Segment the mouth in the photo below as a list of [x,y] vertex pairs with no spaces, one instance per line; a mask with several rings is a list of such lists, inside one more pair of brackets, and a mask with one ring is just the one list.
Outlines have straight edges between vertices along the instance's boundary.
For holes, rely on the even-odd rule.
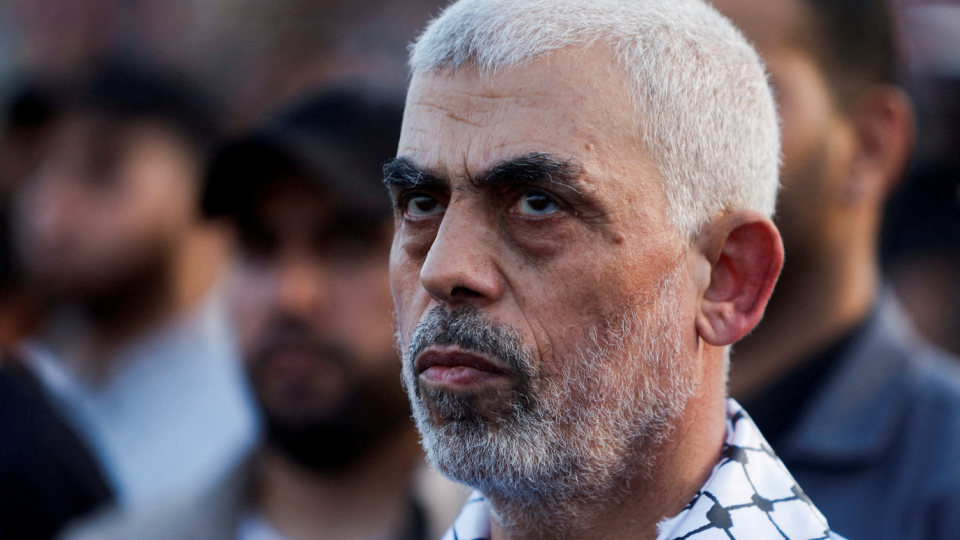
[[424,352],[416,359],[415,370],[420,381],[428,385],[436,387],[443,387],[450,390],[467,390],[504,382],[509,380],[509,372],[483,356],[456,348],[431,348]]
[[302,382],[317,380],[328,382],[330,387],[336,384],[344,384],[343,362],[338,359],[337,352],[331,349],[325,349],[302,344],[285,343],[270,347],[261,352],[258,364],[262,374],[271,380],[279,381]]

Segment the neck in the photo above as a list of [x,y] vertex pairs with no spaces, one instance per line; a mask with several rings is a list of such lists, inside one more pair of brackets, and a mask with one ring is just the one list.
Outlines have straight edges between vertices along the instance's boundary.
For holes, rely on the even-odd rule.
[[729,393],[740,401],[749,399],[779,379],[852,330],[869,314],[878,293],[880,278],[875,244],[876,228],[868,224],[860,227],[843,227],[846,237],[835,242],[824,242],[827,247],[819,253],[797,254],[787,262],[762,322],[753,333],[735,345],[729,383]]
[[[641,473],[615,479],[616,483],[606,491],[607,495],[588,498],[574,494],[559,504],[555,501],[532,501],[486,500],[491,509],[492,540],[553,540],[560,538],[567,540],[636,540],[655,540],[658,535],[658,524],[665,519],[679,514],[707,481],[722,453],[726,430],[726,408],[722,384],[701,386],[696,395],[690,399],[683,413],[672,422],[676,429],[662,442],[649,448],[643,448],[629,469]],[[716,362],[718,370],[722,362]]]
[[255,499],[256,506],[279,533],[293,540],[389,540],[397,537],[398,533],[410,526],[411,490],[411,474],[423,458],[413,429],[404,429],[401,433],[380,445],[350,470],[339,475],[323,475],[306,470],[276,450],[267,446],[258,457],[258,484]]

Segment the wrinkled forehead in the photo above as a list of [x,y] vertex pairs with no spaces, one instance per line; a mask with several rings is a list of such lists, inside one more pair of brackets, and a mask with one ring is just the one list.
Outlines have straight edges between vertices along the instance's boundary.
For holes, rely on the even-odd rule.
[[623,70],[614,65],[613,57],[604,47],[574,51],[560,50],[529,64],[491,74],[481,74],[473,67],[414,74],[409,91],[398,155],[410,159],[435,174],[453,178],[474,176],[497,162],[516,156],[537,152],[580,162],[588,173],[611,166],[636,154],[639,146],[634,110]]

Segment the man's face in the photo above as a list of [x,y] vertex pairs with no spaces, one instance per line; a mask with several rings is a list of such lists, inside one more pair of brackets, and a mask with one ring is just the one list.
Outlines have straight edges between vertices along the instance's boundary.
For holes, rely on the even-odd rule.
[[625,79],[602,48],[573,54],[557,53],[523,68],[481,80],[474,68],[414,77],[410,87],[397,161],[387,171],[397,210],[397,226],[390,260],[400,348],[404,353],[404,379],[430,459],[444,474],[494,496],[540,495],[559,498],[576,491],[584,495],[634,466],[638,446],[661,438],[690,393],[696,368],[684,360],[697,343],[680,236],[670,224],[659,172],[638,141]]
[[809,9],[802,0],[712,0],[718,10],[731,19],[757,48],[767,65],[777,100],[782,123],[783,166],[781,176],[783,187],[778,203],[777,225],[781,232],[789,260],[785,276],[792,265],[809,261],[832,240],[842,241],[849,231],[838,230],[832,217],[844,200],[844,181],[853,147],[852,129],[835,103],[827,80],[817,60],[809,50],[812,30]]
[[181,239],[196,221],[195,206],[199,169],[196,158],[177,134],[162,125],[149,122],[116,123],[94,116],[69,116],[55,125],[40,144],[38,164],[23,182],[14,200],[14,230],[17,252],[26,274],[52,292],[84,297],[95,297],[170,262]]
[[372,443],[406,422],[410,412],[398,380],[399,369],[392,329],[392,303],[388,273],[390,226],[388,222],[371,223],[334,209],[330,199],[306,181],[293,178],[272,183],[256,198],[250,213],[239,220],[241,255],[232,290],[239,335],[250,378],[267,422],[268,440],[305,465],[322,470],[347,465]]

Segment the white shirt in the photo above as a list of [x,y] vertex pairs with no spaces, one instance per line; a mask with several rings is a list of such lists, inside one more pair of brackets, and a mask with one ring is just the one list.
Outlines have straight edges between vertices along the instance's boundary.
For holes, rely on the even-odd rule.
[[244,515],[240,522],[238,527],[236,540],[290,540],[278,532],[277,532],[261,514],[252,512]]
[[116,493],[118,503],[122,508],[131,509],[153,504],[170,497],[180,497],[197,492],[217,482],[243,459],[256,443],[258,422],[252,397],[248,389],[222,298],[214,291],[194,314],[143,337],[121,351],[110,362],[116,369],[103,384],[92,385],[81,378],[41,343],[33,342],[24,347],[24,356],[33,370],[44,383],[69,420],[91,447]]
[[[727,431],[723,455],[705,484],[690,502],[677,516],[663,520],[658,526],[658,540],[795,540],[840,539],[831,532],[825,518],[807,498],[769,446],[753,422],[736,401],[727,399]],[[480,493],[475,492],[468,500],[454,524],[447,532],[443,540],[490,540],[490,511]]]

